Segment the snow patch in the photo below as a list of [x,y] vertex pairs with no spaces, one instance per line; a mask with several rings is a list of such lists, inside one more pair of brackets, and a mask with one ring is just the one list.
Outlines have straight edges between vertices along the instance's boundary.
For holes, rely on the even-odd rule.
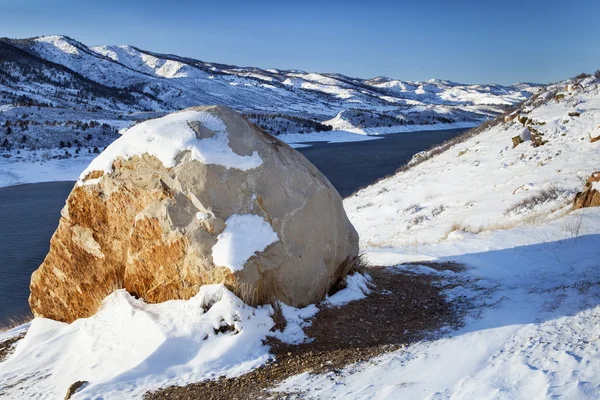
[[41,318],[34,319],[25,338],[19,342],[14,354],[0,365],[0,380],[5,394],[12,398],[63,398],[69,386],[76,381],[90,381],[89,385],[72,398],[101,398],[105,399],[140,398],[146,391],[169,385],[180,385],[221,376],[237,376],[265,363],[271,357],[262,341],[266,338],[274,324],[271,316],[273,312],[271,306],[249,307],[222,285],[206,285],[201,287],[199,293],[189,300],[175,300],[157,304],[148,304],[134,298],[124,290],[118,290],[105,299],[96,315],[68,324]]
[[196,219],[199,221],[203,221],[209,219],[210,217],[211,216],[207,213],[203,212],[198,212],[196,215]]
[[301,308],[294,308],[279,301],[279,306],[283,316],[286,321],[286,325],[283,331],[275,332],[274,337],[285,343],[292,344],[299,344],[309,340],[302,329],[311,325],[310,319],[318,313],[319,309],[314,304]]
[[339,307],[347,304],[351,302],[365,298],[371,291],[370,287],[372,279],[368,274],[355,273],[346,277],[346,287],[333,295],[326,298],[325,303],[331,306]]
[[217,236],[217,242],[212,249],[212,257],[215,265],[227,267],[233,272],[242,270],[247,260],[258,252],[265,250],[269,245],[278,241],[278,236],[269,223],[264,220],[260,215],[250,214],[243,215],[233,214],[225,222],[226,226],[225,230]]

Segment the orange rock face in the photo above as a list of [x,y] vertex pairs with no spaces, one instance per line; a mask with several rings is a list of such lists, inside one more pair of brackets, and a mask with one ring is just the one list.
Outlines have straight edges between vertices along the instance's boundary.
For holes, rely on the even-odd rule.
[[595,172],[589,177],[587,181],[583,192],[579,192],[576,196],[574,202],[574,209],[589,207],[596,207],[600,206],[600,191],[594,188],[594,183],[600,182],[600,172]]
[[[36,315],[67,322],[94,314],[102,300],[115,289],[122,288],[149,302],[160,302],[172,299],[187,299],[195,294],[204,281],[198,273],[182,274],[181,267],[186,265],[185,260],[186,239],[181,235],[164,232],[157,219],[150,217],[135,220],[137,215],[151,204],[173,202],[171,193],[160,185],[160,178],[156,176],[155,187],[137,188],[124,185],[107,195],[99,185],[75,186],[69,197],[58,228],[51,240],[49,252],[42,265],[32,276],[30,306]],[[229,274],[227,269],[221,267],[222,273],[219,283],[227,283]]]

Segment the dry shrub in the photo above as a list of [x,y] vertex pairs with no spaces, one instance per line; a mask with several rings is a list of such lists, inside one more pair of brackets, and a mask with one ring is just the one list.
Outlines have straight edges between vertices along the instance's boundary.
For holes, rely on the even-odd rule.
[[405,214],[415,214],[422,210],[424,208],[417,203],[415,203],[410,205],[403,210]]
[[428,217],[424,215],[420,215],[410,220],[409,221],[406,229],[409,230],[414,226],[419,225],[428,220],[429,219]]
[[440,205],[434,208],[433,208],[431,213],[432,215],[432,217],[436,217],[442,213],[446,210],[446,207],[444,205]]
[[279,302],[275,301],[272,305],[273,309],[273,313],[272,318],[274,322],[274,326],[271,329],[272,332],[279,331],[283,332],[287,324],[287,321],[284,315]]
[[521,200],[507,209],[504,213],[506,215],[514,213],[517,214],[522,214],[533,210],[537,207],[543,204],[556,200],[567,192],[555,186],[551,186],[550,188],[541,190],[541,191]]
[[237,281],[224,285],[248,305],[255,306],[263,304],[269,304],[273,305],[278,302],[278,297],[276,291],[277,286],[275,277],[272,271],[267,270],[263,274],[262,278],[255,284],[251,284],[246,282],[238,283]]
[[351,275],[357,273],[364,275],[366,274],[366,270],[369,266],[369,265],[364,254],[361,253],[351,261],[351,265],[348,271],[347,275],[338,280],[331,288],[328,293],[328,296],[331,296],[341,290],[347,288],[346,276]]
[[2,325],[0,325],[0,332],[6,332],[29,322],[33,319],[33,315],[31,314],[26,315],[26,316],[18,318],[10,318],[8,322]]
[[444,235],[443,239],[447,239],[450,233],[457,231],[461,231],[473,234],[478,234],[482,232],[488,231],[503,230],[508,230],[513,228],[517,226],[518,222],[516,221],[503,221],[485,225],[474,226],[468,225],[462,222],[456,222],[452,223]]
[[447,230],[444,236],[444,240],[448,238],[449,234],[455,231],[459,231],[470,232],[471,228],[462,222],[460,221],[454,221]]

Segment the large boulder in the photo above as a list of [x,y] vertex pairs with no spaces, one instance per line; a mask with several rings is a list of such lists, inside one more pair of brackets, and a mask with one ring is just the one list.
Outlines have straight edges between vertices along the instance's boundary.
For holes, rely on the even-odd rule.
[[29,302],[34,315],[67,322],[94,314],[104,297],[119,287],[151,303],[193,297],[203,284],[222,283],[250,304],[261,304],[277,299],[291,306],[302,306],[321,300],[332,286],[346,275],[358,254],[358,235],[346,216],[339,194],[326,178],[300,153],[258,128],[241,115],[225,106],[192,108],[139,124],[130,129],[98,156],[83,173],[70,194],[62,211],[59,225],[51,240],[50,249],[43,263],[32,276]]
[[574,202],[574,209],[589,207],[596,207],[600,206],[600,172],[594,172],[588,179],[585,186],[584,191],[576,194]]

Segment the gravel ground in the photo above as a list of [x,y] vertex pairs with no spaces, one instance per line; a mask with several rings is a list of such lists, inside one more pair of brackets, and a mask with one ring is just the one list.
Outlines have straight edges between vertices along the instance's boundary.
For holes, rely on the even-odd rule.
[[[302,397],[300,393],[291,394],[272,393],[267,390],[287,378],[304,372],[319,373],[335,372],[351,364],[365,362],[384,353],[396,350],[411,343],[430,337],[443,326],[457,326],[462,319],[463,306],[446,302],[440,292],[459,283],[449,283],[434,275],[421,275],[387,268],[371,267],[367,272],[372,276],[375,287],[371,295],[342,307],[322,307],[310,326],[304,330],[313,341],[298,345],[287,345],[277,341],[270,342],[272,353],[276,356],[274,361],[247,374],[234,378],[222,378],[179,387],[170,387],[146,394],[147,400],[180,399],[284,399]],[[425,263],[430,268],[460,272],[463,267],[450,263]]]

